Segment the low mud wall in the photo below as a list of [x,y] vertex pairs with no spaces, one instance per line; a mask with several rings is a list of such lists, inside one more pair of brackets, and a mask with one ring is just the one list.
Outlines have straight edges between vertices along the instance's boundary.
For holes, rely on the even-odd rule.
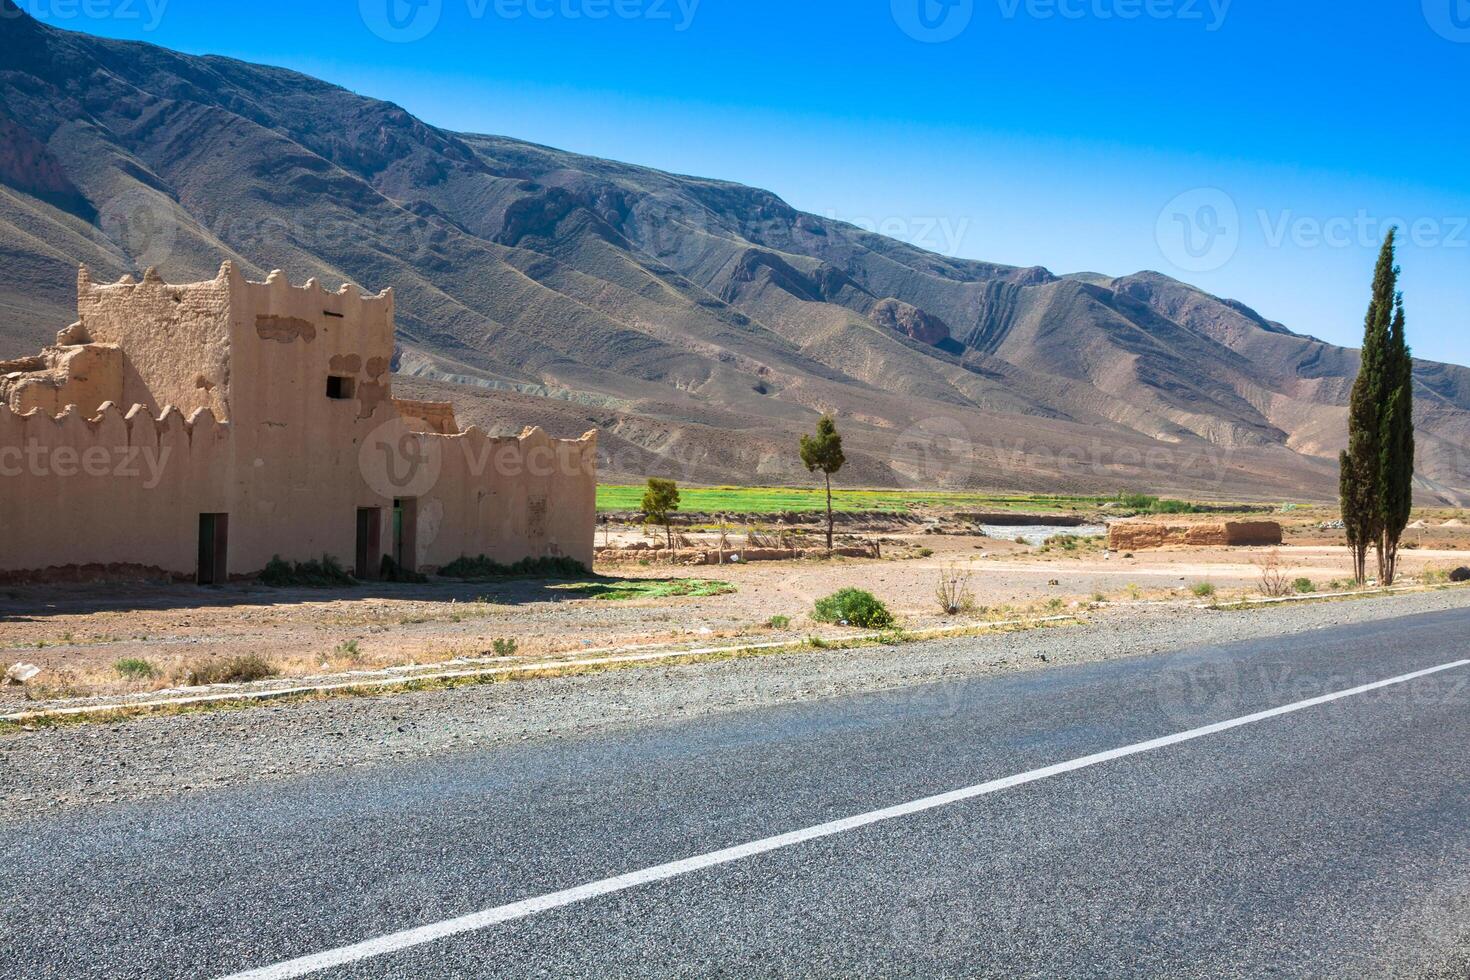
[[1159,522],[1151,521],[1119,521],[1108,526],[1108,547],[1115,551],[1133,551],[1175,546],[1214,546],[1219,547],[1280,545],[1283,539],[1282,526],[1276,521]]

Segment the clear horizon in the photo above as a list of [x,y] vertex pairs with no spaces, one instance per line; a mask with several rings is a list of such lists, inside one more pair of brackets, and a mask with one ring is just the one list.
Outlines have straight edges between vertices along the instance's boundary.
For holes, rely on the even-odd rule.
[[1248,305],[1291,330],[1358,347],[1377,245],[1390,222],[1402,228],[1400,260],[1416,356],[1470,365],[1470,189],[1462,177],[1470,139],[1460,95],[1470,74],[1470,22],[1456,16],[1455,0],[1425,0],[1398,10],[1312,1],[1263,9],[1231,0],[872,0],[861,5],[814,4],[796,9],[760,0],[367,0],[221,7],[196,0],[21,0],[20,8],[57,27],[287,67],[402,106],[434,126],[513,137],[599,157],[770,189],[798,209],[858,223],[941,253],[1006,264],[1119,275],[1152,269]]

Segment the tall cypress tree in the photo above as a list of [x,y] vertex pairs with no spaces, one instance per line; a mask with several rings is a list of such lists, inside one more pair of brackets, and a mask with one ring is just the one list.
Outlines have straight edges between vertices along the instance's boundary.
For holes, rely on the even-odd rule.
[[1395,264],[1396,229],[1390,229],[1380,252],[1374,276],[1372,297],[1366,317],[1360,369],[1350,397],[1348,449],[1340,458],[1341,473],[1340,482],[1341,504],[1348,542],[1353,555],[1355,579],[1360,583],[1366,580],[1367,549],[1381,544],[1382,516],[1382,478],[1383,407],[1390,384],[1384,373],[1389,367],[1388,358],[1390,333],[1394,315],[1398,268]]
[[1413,420],[1413,362],[1406,338],[1406,319],[1402,293],[1396,295],[1394,314],[1389,333],[1385,367],[1385,398],[1380,437],[1380,480],[1378,557],[1381,583],[1391,586],[1396,576],[1399,542],[1411,515],[1415,448]]

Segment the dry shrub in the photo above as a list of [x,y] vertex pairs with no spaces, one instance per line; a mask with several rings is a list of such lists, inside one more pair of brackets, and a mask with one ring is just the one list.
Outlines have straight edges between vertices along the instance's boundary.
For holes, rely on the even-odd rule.
[[255,653],[226,659],[219,659],[200,662],[189,667],[186,678],[188,686],[202,686],[224,683],[244,683],[273,677],[279,675],[279,669],[269,661]]
[[1279,552],[1274,549],[1256,561],[1259,571],[1259,592],[1268,597],[1284,597],[1293,593],[1294,586],[1284,566]]
[[750,548],[763,549],[777,549],[782,547],[782,537],[780,531],[772,531],[763,527],[749,529],[746,536],[747,544]]
[[974,595],[971,586],[971,571],[952,564],[941,569],[935,595],[944,615],[954,615],[973,611],[975,607]]

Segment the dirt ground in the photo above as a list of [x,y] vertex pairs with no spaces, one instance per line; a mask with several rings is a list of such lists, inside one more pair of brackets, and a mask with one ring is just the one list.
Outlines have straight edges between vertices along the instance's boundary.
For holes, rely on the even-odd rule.
[[[1096,602],[1201,601],[1194,589],[1207,582],[1218,598],[1259,593],[1263,566],[1275,562],[1286,579],[1307,578],[1317,591],[1346,587],[1350,562],[1339,531],[1321,528],[1314,515],[1303,515],[1287,527],[1287,544],[1280,548],[1180,548],[1125,554],[1107,553],[1099,538],[1045,547],[967,533],[925,533],[908,526],[851,541],[882,537],[882,559],[826,558],[691,567],[631,559],[599,565],[589,583],[533,580],[362,585],[344,589],[275,589],[253,584],[211,588],[156,583],[0,586],[0,667],[31,663],[43,671],[25,686],[0,686],[0,708],[65,697],[165,689],[187,684],[192,668],[224,659],[257,654],[285,676],[300,676],[467,658],[532,658],[643,645],[699,644],[729,638],[792,639],[843,632],[810,619],[814,601],[845,586],[870,590],[886,603],[906,629],[1059,612]],[[1470,562],[1470,528],[1437,526],[1408,533],[1402,561],[1407,580],[1435,577]],[[934,593],[946,571],[966,579],[974,607],[956,617],[943,615]],[[695,591],[720,594],[663,596],[691,581],[724,583],[730,587],[695,585]],[[642,529],[624,528],[607,537],[614,544],[643,540]],[[145,676],[123,677],[117,666],[128,659],[143,660]],[[642,586],[608,593],[611,584],[624,579]]]

